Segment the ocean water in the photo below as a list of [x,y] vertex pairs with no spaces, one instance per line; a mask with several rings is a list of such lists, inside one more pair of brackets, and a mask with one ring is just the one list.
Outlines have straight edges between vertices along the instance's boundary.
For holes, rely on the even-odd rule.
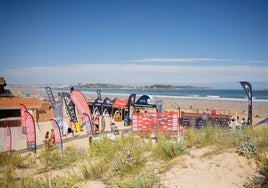
[[[128,96],[133,93],[135,93],[138,97],[145,94],[153,97],[160,98],[167,98],[165,97],[172,98],[192,98],[203,99],[214,100],[212,99],[219,100],[231,100],[244,101],[248,100],[245,92],[243,89],[239,90],[213,90],[215,89],[209,90],[175,90],[153,89],[114,89],[102,88],[104,89],[99,89],[101,90],[101,94],[103,98],[106,96]],[[266,90],[253,90],[253,101],[266,102],[268,103],[268,91]],[[89,97],[96,98],[97,95],[96,90],[98,89],[86,88],[74,88],[83,92],[86,97]]]

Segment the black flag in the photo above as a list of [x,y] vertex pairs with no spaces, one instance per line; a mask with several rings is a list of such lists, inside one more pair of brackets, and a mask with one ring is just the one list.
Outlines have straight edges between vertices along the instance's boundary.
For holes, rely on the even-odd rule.
[[70,94],[66,92],[62,92],[62,96],[65,103],[66,108],[68,113],[70,117],[74,123],[78,121],[77,118],[75,110],[75,106],[70,97]]
[[45,88],[49,99],[49,101],[51,104],[53,109],[54,109],[55,103],[55,101],[53,93],[51,88],[49,87],[47,87]]
[[248,99],[248,119],[247,121],[248,125],[252,125],[252,87],[250,83],[245,81],[241,81],[240,83],[242,86],[247,95]]
[[97,95],[97,99],[100,100],[101,100],[101,90],[99,89],[97,90],[96,91]]

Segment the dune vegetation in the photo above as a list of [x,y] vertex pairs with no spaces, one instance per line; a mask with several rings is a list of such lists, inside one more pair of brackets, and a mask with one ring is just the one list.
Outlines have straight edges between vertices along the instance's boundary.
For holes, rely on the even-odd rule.
[[159,187],[158,178],[161,174],[169,170],[177,161],[176,159],[192,150],[198,148],[213,147],[212,151],[206,153],[205,155],[215,155],[229,148],[236,148],[237,154],[249,158],[254,159],[258,164],[259,173],[255,177],[251,177],[244,183],[244,187],[268,187],[268,160],[267,156],[268,140],[268,128],[259,129],[249,128],[234,131],[217,128],[205,128],[201,130],[193,129],[188,129],[186,134],[183,138],[179,138],[158,137],[157,140],[148,138],[142,138],[129,134],[114,140],[105,137],[99,140],[94,140],[85,150],[76,148],[75,146],[68,146],[61,150],[54,148],[44,148],[35,153],[9,153],[2,151],[0,154],[0,187],[23,187],[28,188],[45,187],[49,188],[60,187],[83,187],[84,182],[97,180],[102,182],[108,187],[131,187],[135,188],[144,187]]

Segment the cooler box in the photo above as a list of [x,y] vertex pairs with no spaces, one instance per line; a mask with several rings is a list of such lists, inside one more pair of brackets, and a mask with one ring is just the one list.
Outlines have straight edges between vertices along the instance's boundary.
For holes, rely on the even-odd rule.
[[81,132],[81,125],[78,121],[76,124],[75,122],[75,126],[76,132]]

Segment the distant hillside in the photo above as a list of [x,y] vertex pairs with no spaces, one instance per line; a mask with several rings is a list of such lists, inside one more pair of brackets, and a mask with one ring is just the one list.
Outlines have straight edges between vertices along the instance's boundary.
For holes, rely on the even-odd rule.
[[109,88],[128,89],[168,89],[173,90],[171,89],[178,90],[208,90],[212,89],[211,87],[207,87],[189,86],[178,86],[161,84],[149,85],[124,85],[114,84],[96,83],[78,83],[80,84],[68,85],[64,85],[64,88],[76,87],[81,88],[97,88],[95,89],[102,88]]

